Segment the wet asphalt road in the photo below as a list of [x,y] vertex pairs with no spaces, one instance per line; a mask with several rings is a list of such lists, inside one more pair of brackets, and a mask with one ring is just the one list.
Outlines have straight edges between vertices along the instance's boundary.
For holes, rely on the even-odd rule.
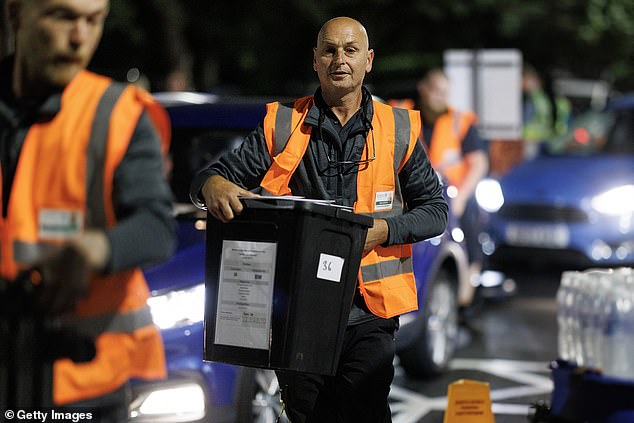
[[412,380],[398,367],[391,394],[391,404],[394,423],[442,423],[445,409],[448,384],[459,379],[471,379],[490,383],[495,423],[527,423],[530,406],[540,400],[550,404],[552,385],[548,363],[557,357],[557,330],[555,297],[559,281],[559,273],[550,274],[538,273],[518,279],[518,293],[513,297],[505,300],[487,301],[478,308],[468,322],[468,327],[461,329],[462,344],[452,362],[450,371],[439,377],[429,380]]

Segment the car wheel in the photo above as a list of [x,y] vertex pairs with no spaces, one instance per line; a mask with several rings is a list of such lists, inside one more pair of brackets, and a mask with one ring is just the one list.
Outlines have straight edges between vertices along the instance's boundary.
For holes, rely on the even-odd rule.
[[[241,376],[238,410],[238,417],[237,422],[242,423],[289,423],[286,414],[282,415],[282,404],[280,398],[280,393],[279,384],[274,371],[265,369],[243,368]],[[277,420],[280,415],[282,416]]]
[[399,353],[400,363],[408,375],[412,377],[420,377],[437,375],[446,369],[450,360],[453,356],[456,347],[458,332],[458,307],[456,285],[446,271],[440,270],[433,282],[427,288],[422,311],[419,315],[418,330],[416,334],[416,338],[411,345]]

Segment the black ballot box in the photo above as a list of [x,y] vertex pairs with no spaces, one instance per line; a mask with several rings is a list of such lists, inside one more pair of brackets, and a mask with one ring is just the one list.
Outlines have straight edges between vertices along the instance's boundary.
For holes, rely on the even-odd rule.
[[242,200],[245,210],[229,223],[222,223],[208,214],[206,250],[206,287],[204,360],[255,367],[334,375],[353,298],[363,248],[368,228],[374,223],[372,217],[355,214],[348,209],[322,203],[269,197]]

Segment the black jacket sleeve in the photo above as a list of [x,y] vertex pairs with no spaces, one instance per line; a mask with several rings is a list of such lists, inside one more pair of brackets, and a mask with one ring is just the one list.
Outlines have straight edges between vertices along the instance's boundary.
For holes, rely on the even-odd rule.
[[220,160],[201,170],[194,178],[190,187],[190,198],[194,204],[204,209],[204,205],[200,195],[202,187],[208,178],[213,175],[219,175],[240,186],[245,189],[250,190],[257,188],[271,165],[271,160],[266,143],[264,132],[261,123],[257,128],[250,133],[239,147],[230,153],[224,154]]
[[417,142],[412,154],[399,173],[399,181],[407,211],[401,216],[386,219],[389,230],[389,238],[386,245],[411,243],[434,237],[443,233],[447,224],[448,205],[443,196],[443,188],[437,173],[432,167],[428,158],[422,146],[421,142]]
[[485,140],[479,135],[479,131],[476,125],[470,125],[466,133],[462,142],[462,155],[465,155],[471,152],[480,150],[486,152],[487,150],[487,144]]
[[115,171],[113,189],[113,202],[118,223],[106,232],[110,242],[111,252],[110,260],[106,268],[106,272],[116,272],[139,266],[146,266],[163,261],[170,257],[175,247],[175,226],[172,216],[172,195],[164,176],[163,159],[160,150],[160,144],[158,135],[146,113],[143,113],[136,127],[124,157]]

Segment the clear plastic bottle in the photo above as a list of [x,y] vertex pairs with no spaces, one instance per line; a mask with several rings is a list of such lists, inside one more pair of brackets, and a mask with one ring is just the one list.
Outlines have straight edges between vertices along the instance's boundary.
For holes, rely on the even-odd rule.
[[558,331],[558,353],[560,358],[569,361],[576,361],[577,354],[574,339],[574,322],[575,318],[574,303],[580,272],[574,271],[566,271],[562,273],[559,289],[557,292],[557,309]]
[[609,292],[608,304],[606,308],[607,320],[604,335],[603,353],[604,367],[604,374],[611,377],[634,380],[634,361],[632,354],[634,343],[634,283],[630,272],[618,270],[611,276],[611,288]]
[[625,377],[631,381],[634,381],[634,273],[633,269],[630,268],[625,270],[623,274],[625,289],[629,296],[630,307],[628,317],[628,344],[626,350],[629,352],[628,357],[628,371]]
[[634,381],[634,274],[631,268],[622,268],[615,270],[615,277],[619,282],[621,289],[621,300],[619,304],[621,308],[621,312],[623,319],[623,332],[624,344],[622,350],[622,356],[624,361],[621,366],[622,378],[630,381]]
[[586,355],[584,350],[583,333],[585,322],[585,317],[582,313],[582,305],[585,301],[587,286],[587,275],[582,272],[578,272],[572,280],[569,317],[570,321],[570,341],[572,346],[573,356],[573,362],[580,366],[586,366]]
[[604,337],[607,329],[606,328],[610,311],[610,302],[611,278],[612,270],[605,270],[598,272],[593,272],[591,276],[594,280],[594,292],[592,304],[592,333],[589,334],[587,339],[591,342],[594,355],[594,359],[595,363],[593,367],[600,369],[605,368],[604,347]]
[[582,365],[590,368],[596,366],[596,362],[594,350],[594,346],[592,342],[593,322],[592,314],[593,292],[593,287],[595,280],[595,273],[591,272],[584,272],[580,277],[580,293],[576,302],[577,314],[579,321],[579,338],[580,352],[581,358],[577,361]]
[[605,320],[603,313],[605,297],[605,293],[609,288],[608,279],[612,273],[612,270],[600,269],[589,269],[583,273],[582,282],[582,290],[583,294],[580,299],[579,309],[583,362],[586,367],[593,368],[602,368],[603,364],[602,358],[601,341],[604,332]]

